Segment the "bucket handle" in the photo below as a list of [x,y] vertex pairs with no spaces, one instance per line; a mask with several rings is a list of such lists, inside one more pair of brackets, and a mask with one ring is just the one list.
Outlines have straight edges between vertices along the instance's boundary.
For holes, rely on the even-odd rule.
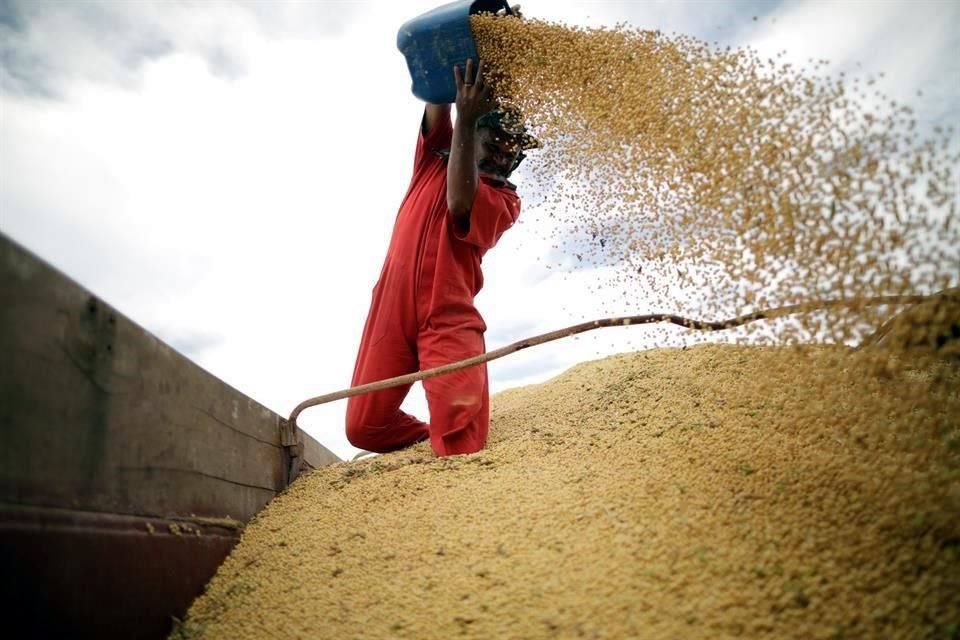
[[[509,4],[509,0],[501,0],[502,9],[505,11],[506,15],[515,15],[512,9]],[[471,4],[470,11],[471,15],[475,11],[474,6],[477,2]],[[497,13],[497,11],[491,11],[491,13]],[[483,4],[489,4],[488,2]],[[481,9],[482,12],[485,9]]]

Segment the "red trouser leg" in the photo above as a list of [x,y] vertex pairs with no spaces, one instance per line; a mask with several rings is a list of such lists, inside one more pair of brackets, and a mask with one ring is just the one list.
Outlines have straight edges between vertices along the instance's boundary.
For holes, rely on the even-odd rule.
[[[403,448],[427,438],[429,433],[427,424],[401,411],[400,406],[409,391],[411,384],[353,397],[348,400],[346,416],[346,435],[352,445],[370,451],[383,453]],[[372,331],[368,321],[358,356],[353,379],[353,386],[415,372],[417,368],[417,359],[399,328],[390,328],[377,340],[370,340],[370,335],[378,333],[375,326]]]
[[[486,364],[473,367],[423,381],[430,413],[430,439],[433,450],[439,456],[474,453],[482,449],[486,441],[489,428],[489,397]],[[474,329],[457,330],[446,328],[442,330],[425,330],[418,338],[418,348],[421,371],[469,358],[484,353],[485,347],[482,332]]]

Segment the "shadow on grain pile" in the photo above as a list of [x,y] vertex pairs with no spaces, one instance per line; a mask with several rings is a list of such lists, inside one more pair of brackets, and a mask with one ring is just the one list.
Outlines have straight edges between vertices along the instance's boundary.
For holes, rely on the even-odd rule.
[[892,367],[873,352],[838,347],[770,348],[704,345],[685,349],[658,349],[582,364],[544,384],[504,392],[494,397],[491,443],[480,455],[436,459],[425,444],[392,454],[323,469],[302,478],[256,518],[174,636],[230,638],[275,636],[356,638],[707,637],[951,637],[960,621],[960,375],[956,362],[913,362]]

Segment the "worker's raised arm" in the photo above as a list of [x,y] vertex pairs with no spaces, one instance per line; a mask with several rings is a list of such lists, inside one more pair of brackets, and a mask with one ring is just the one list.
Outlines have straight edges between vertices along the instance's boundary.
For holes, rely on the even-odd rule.
[[482,60],[478,65],[475,76],[473,72],[473,61],[468,59],[462,76],[459,67],[453,68],[457,89],[456,99],[457,117],[454,125],[447,174],[447,206],[455,221],[462,229],[469,228],[470,213],[477,190],[479,181],[476,155],[476,127],[478,119],[493,108],[492,90],[484,82]]
[[422,125],[422,133],[424,136],[431,131],[436,124],[449,116],[451,109],[450,104],[435,104],[427,103],[425,109]]

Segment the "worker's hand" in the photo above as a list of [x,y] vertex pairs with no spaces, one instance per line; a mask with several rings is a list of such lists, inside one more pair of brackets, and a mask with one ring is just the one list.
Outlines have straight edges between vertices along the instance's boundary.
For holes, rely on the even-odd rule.
[[479,61],[475,75],[473,69],[473,59],[467,59],[462,75],[458,65],[453,68],[457,90],[456,97],[457,118],[465,124],[473,125],[480,117],[495,108],[492,89],[485,82],[483,76],[483,62]]

